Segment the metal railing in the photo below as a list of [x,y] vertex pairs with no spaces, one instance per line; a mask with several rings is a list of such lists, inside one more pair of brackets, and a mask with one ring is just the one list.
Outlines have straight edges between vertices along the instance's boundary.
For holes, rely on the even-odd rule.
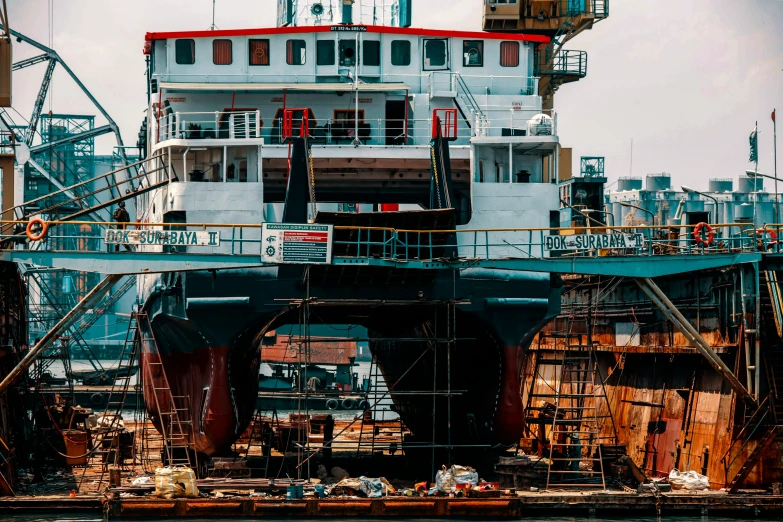
[[162,115],[159,121],[160,141],[171,139],[249,139],[261,137],[261,118],[260,111],[225,112],[221,111],[207,112],[178,112]]
[[537,76],[572,76],[582,78],[586,77],[587,57],[586,51],[572,50],[559,50],[552,59],[551,55],[552,50],[548,47],[540,52],[535,69]]
[[[336,120],[329,118],[324,121],[311,118],[309,132],[310,144],[335,145],[351,144],[358,139],[363,145],[427,145],[431,138],[432,118],[411,118],[407,120],[382,118],[361,120],[357,127],[352,120]],[[472,136],[526,136],[557,135],[556,113],[552,110],[542,110],[520,106],[510,107],[487,106],[477,114],[472,106],[464,117],[458,117],[458,138],[453,145],[468,145]],[[282,118],[264,118],[259,111],[255,110],[250,135],[245,132],[246,126],[238,124],[232,134],[228,129],[216,130],[213,124],[214,113],[190,113],[178,112],[161,118],[160,144],[170,139],[200,139],[207,148],[211,139],[228,139],[263,138],[266,145],[278,145],[284,143]],[[296,136],[302,119],[294,119],[294,125]],[[552,118],[541,123],[540,118],[535,118],[542,113]],[[189,131],[180,129],[192,126]]]
[[[754,252],[775,253],[783,252],[776,232],[783,232],[783,225],[770,225],[757,229],[750,225],[720,224],[707,227],[697,225],[676,227],[644,226],[622,227],[518,228],[442,230],[411,230],[375,227],[334,226],[333,253],[335,258],[371,258],[398,261],[431,261],[456,258],[470,260],[515,259],[541,259],[558,257],[585,258],[684,255],[705,255]],[[182,223],[127,223],[127,230],[160,231],[166,235],[176,231],[203,231],[218,232],[219,246],[192,246],[138,245],[122,251],[133,250],[138,256],[150,252],[188,252],[204,254],[261,255],[261,224]],[[45,239],[72,239],[78,246],[78,251],[86,253],[112,251],[117,247],[105,243],[101,226],[112,227],[118,223],[85,221],[54,221],[48,223],[49,232]],[[22,248],[29,242],[24,234],[11,235],[0,235],[0,243],[7,249]],[[65,225],[90,225],[90,229],[81,226],[79,234],[58,233],[58,228]],[[0,230],[4,225],[27,224],[23,221],[0,221]]]

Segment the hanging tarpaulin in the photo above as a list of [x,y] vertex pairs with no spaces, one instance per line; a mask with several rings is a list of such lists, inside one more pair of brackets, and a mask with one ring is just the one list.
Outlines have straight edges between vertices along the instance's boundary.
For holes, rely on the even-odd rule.
[[754,163],[758,162],[758,146],[757,133],[757,129],[754,129],[751,133],[749,138],[750,148],[749,162]]

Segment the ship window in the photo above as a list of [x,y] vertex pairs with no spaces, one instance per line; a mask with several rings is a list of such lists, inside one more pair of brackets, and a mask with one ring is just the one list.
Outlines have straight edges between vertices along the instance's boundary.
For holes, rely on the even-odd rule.
[[424,39],[424,70],[429,70],[448,69],[448,60],[447,39]]
[[270,65],[269,48],[269,39],[249,39],[249,65],[254,66],[266,66]]
[[366,40],[362,42],[362,61],[364,66],[380,66],[380,58],[381,50],[379,41]]
[[463,66],[468,67],[483,67],[483,46],[484,42],[481,40],[463,40]]
[[175,60],[177,64],[195,64],[195,41],[192,39],[179,39],[175,41]]
[[288,65],[304,65],[306,62],[306,42],[303,40],[288,40],[286,47],[286,60]]
[[319,40],[316,44],[316,61],[317,65],[322,66],[334,65],[336,60],[335,53],[335,44],[333,40]]
[[409,66],[411,62],[411,42],[406,40],[395,40],[391,42],[391,63],[395,66]]
[[232,53],[232,44],[231,40],[223,39],[215,39],[213,42],[213,63],[217,65],[231,65],[233,60]]
[[356,44],[354,40],[340,40],[339,45],[339,65],[341,66],[350,67],[355,65],[356,61]]
[[[334,110],[334,121],[340,123],[350,125],[354,125],[355,123],[357,111],[353,110]],[[364,123],[364,110],[358,110],[358,117],[359,123]]]
[[503,41],[500,45],[500,65],[504,67],[517,67],[519,64],[519,43],[514,41]]

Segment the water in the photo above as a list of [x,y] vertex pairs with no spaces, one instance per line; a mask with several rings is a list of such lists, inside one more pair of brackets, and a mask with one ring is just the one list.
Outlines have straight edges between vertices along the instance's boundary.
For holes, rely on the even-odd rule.
[[[389,421],[396,420],[399,416],[391,410],[392,400],[387,396],[382,398],[382,391],[374,399],[370,400],[371,405],[377,401],[374,411],[375,420],[382,421]],[[364,378],[374,378],[375,372],[369,361],[355,363],[354,372],[358,374],[360,386]],[[360,413],[358,410],[325,410],[318,413],[330,413],[338,420],[350,420]],[[73,371],[86,370],[94,369],[88,360],[73,359],[71,363]],[[51,366],[50,370],[55,377],[65,377],[63,365],[55,363]],[[117,360],[99,360],[100,365],[105,369],[117,367]],[[261,363],[260,373],[264,375],[272,375],[271,367],[265,363]],[[279,410],[278,415],[285,418],[292,413],[297,413],[297,410]],[[379,381],[378,385],[380,390],[385,390],[386,386],[378,371]],[[138,372],[131,380],[131,386],[136,384],[140,374]],[[133,416],[132,411],[126,411],[126,415]],[[128,405],[131,410],[134,405]]]

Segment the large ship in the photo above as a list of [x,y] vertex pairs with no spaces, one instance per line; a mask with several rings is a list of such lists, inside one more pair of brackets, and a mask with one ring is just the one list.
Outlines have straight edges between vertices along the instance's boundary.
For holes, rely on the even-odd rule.
[[[160,230],[187,222],[189,231],[214,230],[224,235],[219,246],[178,246],[193,252],[262,252],[260,224],[335,224],[333,259],[374,255],[385,243],[384,230],[442,231],[443,243],[428,245],[427,259],[546,256],[525,233],[507,229],[558,227],[560,203],[558,184],[561,152],[551,95],[538,91],[545,83],[551,92],[554,75],[538,76],[544,64],[568,77],[569,71],[539,56],[539,49],[552,49],[546,32],[474,32],[411,28],[410,3],[397,1],[363,14],[354,2],[280,2],[277,28],[147,33],[144,50],[148,60],[148,108],[140,136],[151,166],[150,183],[169,182],[137,198],[137,216],[141,229]],[[150,320],[142,335],[153,337],[173,396],[182,397],[193,427],[192,448],[208,456],[226,452],[246,427],[256,406],[260,344],[265,332],[304,320],[333,325],[349,323],[366,327],[372,340],[370,347],[389,387],[394,405],[417,442],[441,441],[460,447],[502,447],[516,443],[525,429],[520,376],[525,349],[540,328],[560,311],[560,280],[548,274],[489,269],[433,270],[362,264],[266,265],[239,270],[140,275],[139,299]],[[147,407],[158,424],[164,414],[154,396],[164,383],[147,382]],[[406,248],[397,261],[421,257]],[[154,362],[145,344],[141,364]],[[163,251],[171,246],[140,246]]]

